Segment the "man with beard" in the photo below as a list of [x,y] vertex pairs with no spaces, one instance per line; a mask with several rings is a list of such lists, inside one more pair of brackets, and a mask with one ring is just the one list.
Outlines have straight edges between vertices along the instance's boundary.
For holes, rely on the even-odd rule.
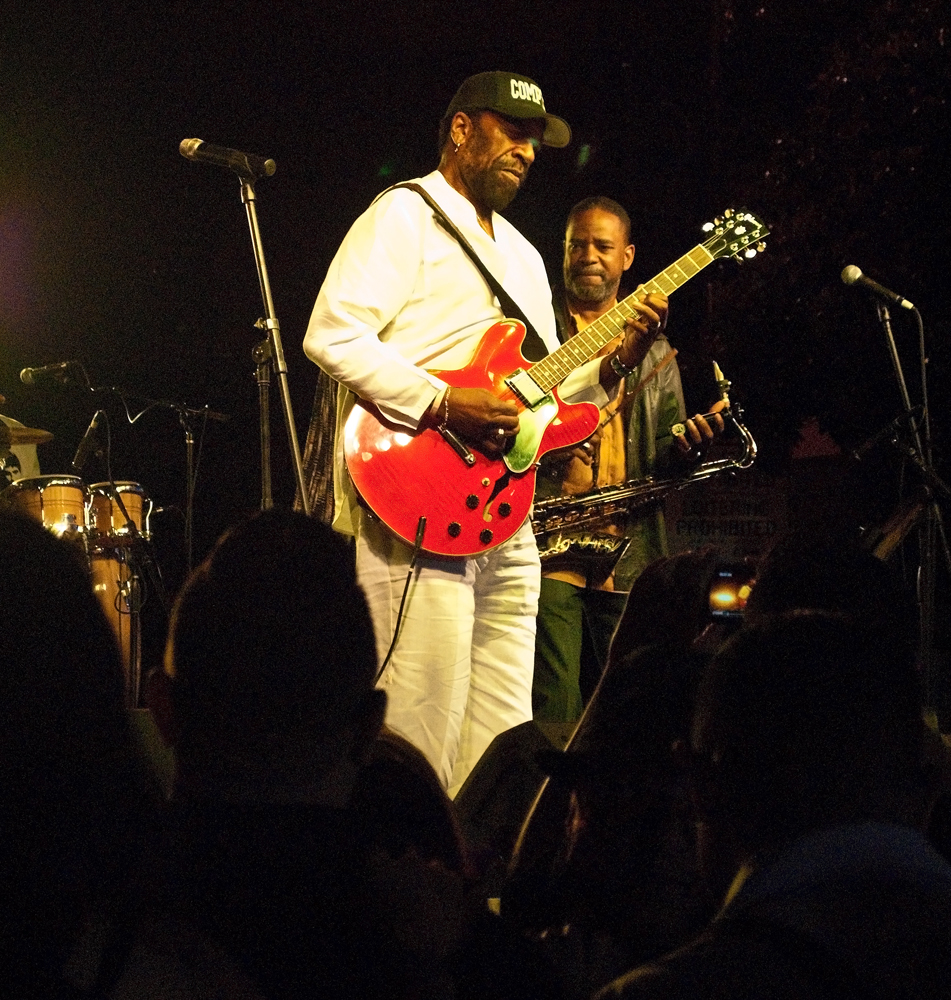
[[[310,358],[343,386],[337,406],[334,527],[356,535],[357,575],[369,601],[381,663],[399,622],[399,636],[379,683],[388,693],[387,723],[426,753],[450,795],[455,793],[494,736],[531,718],[531,677],[539,578],[538,553],[527,521],[510,539],[478,556],[458,558],[419,556],[359,505],[344,462],[342,428],[356,396],[374,403],[385,419],[412,432],[437,426],[488,456],[498,458],[519,429],[518,407],[481,388],[451,388],[429,370],[455,370],[467,366],[484,332],[505,315],[486,280],[418,191],[400,185],[383,193],[355,223],[336,254],[317,299],[303,347]],[[468,78],[455,94],[439,127],[439,168],[416,181],[473,247],[479,258],[531,321],[548,351],[558,347],[549,286],[540,255],[501,215],[523,183],[540,145],[564,147],[571,138],[566,122],[546,112],[540,87],[520,74],[492,71]],[[562,386],[562,397],[605,405],[620,381],[610,358],[626,368],[638,365],[664,322],[665,302],[648,304],[610,357],[591,360],[572,373]],[[400,618],[401,601],[412,563],[412,583]]]
[[[589,695],[606,664],[609,645],[633,582],[648,563],[668,553],[662,512],[657,510],[626,523],[623,519],[598,531],[597,535],[627,536],[628,542],[619,560],[593,554],[594,533],[580,535],[569,550],[544,559],[537,630],[533,692],[534,719],[547,722],[576,722],[585,701],[581,687]],[[678,366],[662,328],[641,364],[627,368],[614,361],[614,370],[623,377],[602,412],[600,431],[578,448],[550,453],[543,462],[537,495],[553,496],[582,493],[594,488],[642,478],[698,458],[716,431],[722,430],[722,418],[710,423],[700,415],[687,422]],[[555,296],[555,309],[563,342],[589,326],[617,305],[621,277],[631,266],[636,251],[631,239],[629,215],[619,203],[604,196],[585,199],[572,208],[567,223],[563,263],[564,290]],[[666,298],[652,294],[646,301],[657,309],[666,308]],[[670,429],[675,423],[685,423],[687,434],[674,438]],[[616,341],[603,348],[606,354],[615,355]]]

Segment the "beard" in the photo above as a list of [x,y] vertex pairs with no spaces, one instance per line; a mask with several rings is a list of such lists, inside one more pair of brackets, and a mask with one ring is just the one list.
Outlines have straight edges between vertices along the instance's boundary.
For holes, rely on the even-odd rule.
[[[473,169],[465,179],[472,192],[484,206],[498,212],[503,211],[511,202],[520,188],[527,174],[527,169],[507,158],[502,158],[493,163],[486,169],[479,170]],[[520,179],[516,181],[506,170],[511,170],[518,174]]]
[[[468,188],[479,203],[486,208],[499,212],[507,208],[524,182],[528,172],[528,165],[508,154],[504,154],[487,163],[487,159],[490,154],[490,144],[480,126],[467,144],[465,159],[460,164],[460,173]],[[517,179],[504,171],[513,171]]]
[[[620,283],[620,278],[612,282],[603,282],[596,284],[581,283],[580,279],[586,275],[581,273],[575,274],[567,270],[564,274],[565,286],[570,297],[576,301],[594,304],[600,304],[609,300],[617,294]],[[605,273],[599,272],[603,280]]]

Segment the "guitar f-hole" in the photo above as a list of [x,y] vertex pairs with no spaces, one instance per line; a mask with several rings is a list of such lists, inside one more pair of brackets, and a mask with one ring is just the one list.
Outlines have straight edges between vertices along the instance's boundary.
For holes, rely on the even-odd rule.
[[[496,498],[508,485],[511,475],[510,471],[506,468],[505,472],[496,481],[492,491],[483,508],[483,520],[487,522],[492,520],[491,508],[492,504]],[[501,514],[501,504],[499,513]]]

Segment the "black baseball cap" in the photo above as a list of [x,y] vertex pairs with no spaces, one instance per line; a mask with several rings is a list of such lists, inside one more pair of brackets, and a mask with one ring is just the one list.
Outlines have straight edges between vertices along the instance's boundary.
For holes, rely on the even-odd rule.
[[514,119],[545,119],[546,124],[542,140],[544,145],[560,148],[569,144],[572,130],[564,120],[546,111],[541,89],[532,79],[519,74],[502,71],[486,71],[467,78],[458,89],[445,114],[449,116],[460,110],[490,110]]

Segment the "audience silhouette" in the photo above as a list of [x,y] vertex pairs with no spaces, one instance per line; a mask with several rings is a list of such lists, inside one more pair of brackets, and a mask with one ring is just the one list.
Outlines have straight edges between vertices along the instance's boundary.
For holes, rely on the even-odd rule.
[[125,990],[130,996],[158,963],[171,981],[190,982],[197,956],[236,992],[267,996],[412,994],[431,971],[406,959],[407,942],[394,932],[392,914],[373,907],[377,898],[367,874],[368,838],[349,805],[354,785],[380,733],[386,696],[373,687],[377,666],[373,632],[363,595],[355,582],[349,546],[328,527],[301,514],[275,509],[257,514],[225,534],[187,582],[174,605],[164,673],[155,679],[150,699],[161,728],[176,751],[176,777],[153,900],[153,932],[147,935],[151,948],[130,964]]
[[700,818],[699,855],[714,887],[729,885],[724,908],[694,942],[617,980],[598,997],[933,997],[946,996],[951,973],[951,868],[920,832],[930,803],[929,779],[923,768],[921,697],[913,658],[904,642],[887,642],[861,618],[821,611],[796,611],[760,618],[742,629],[719,651],[700,682],[689,753],[693,798]]
[[47,531],[39,522],[18,514],[0,511],[0,600],[5,628],[0,683],[0,977],[5,996],[64,998],[102,992],[110,985],[133,918],[141,851],[157,793],[147,776],[124,705],[124,676],[114,634],[91,588],[82,550]]
[[347,543],[316,519],[278,509],[257,513],[224,534],[174,602],[164,668],[151,680],[149,705],[176,759],[171,798],[163,804],[143,763],[123,700],[124,679],[113,633],[91,588],[84,553],[29,518],[0,512],[0,604],[7,614],[0,739],[0,951],[9,995],[53,1000],[163,998],[257,1000],[324,995],[462,1000],[706,997],[937,997],[947,995],[951,964],[951,870],[934,829],[951,785],[947,749],[923,721],[913,603],[885,565],[853,542],[817,537],[784,539],[762,560],[742,627],[724,643],[724,629],[711,630],[707,592],[720,556],[711,548],[658,560],[637,581],[612,644],[609,665],[565,751],[540,755],[547,780],[524,824],[502,891],[500,921],[484,905],[485,875],[473,862],[452,804],[422,753],[382,725],[386,696],[374,687],[378,667],[372,627]]
[[550,775],[523,827],[502,893],[502,914],[519,929],[542,940],[569,997],[585,997],[625,969],[685,942],[714,914],[713,904],[699,877],[685,789],[671,749],[674,743],[688,737],[696,679],[707,655],[692,648],[709,623],[708,588],[720,555],[711,547],[657,560],[636,580],[611,647],[607,668],[564,753],[546,753],[541,760]]

